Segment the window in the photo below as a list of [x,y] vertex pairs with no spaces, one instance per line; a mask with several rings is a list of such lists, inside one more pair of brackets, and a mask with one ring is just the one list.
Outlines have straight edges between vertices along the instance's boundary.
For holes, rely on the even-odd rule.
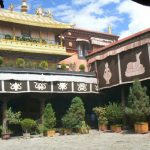
[[87,52],[89,49],[89,44],[87,43],[79,43],[78,48],[78,57],[81,58],[85,58],[86,54],[87,56]]

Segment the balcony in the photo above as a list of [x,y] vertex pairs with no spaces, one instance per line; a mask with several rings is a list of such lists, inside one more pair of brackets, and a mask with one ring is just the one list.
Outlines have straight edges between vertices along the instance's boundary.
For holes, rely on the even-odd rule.
[[66,48],[56,43],[54,42],[56,41],[50,41],[50,40],[34,38],[28,37],[16,36],[0,34],[0,50],[11,51],[21,52],[34,53],[46,54],[59,55],[69,55],[66,52]]

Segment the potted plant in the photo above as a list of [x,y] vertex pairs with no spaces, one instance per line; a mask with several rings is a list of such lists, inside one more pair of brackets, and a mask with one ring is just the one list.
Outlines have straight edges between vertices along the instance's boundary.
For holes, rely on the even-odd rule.
[[39,124],[37,125],[38,133],[40,133],[40,136],[44,136],[43,135],[45,131],[45,128],[43,124]]
[[55,112],[54,112],[51,104],[49,103],[48,103],[45,108],[43,116],[44,118],[44,127],[47,133],[47,136],[50,137],[54,136],[55,135],[55,131],[54,127],[56,126],[56,121]]
[[61,69],[64,70],[66,70],[66,64],[62,63],[61,65]]
[[89,132],[90,127],[87,125],[85,121],[82,121],[80,126],[79,129],[79,133],[84,134],[88,134]]
[[109,127],[111,127],[111,131],[114,132],[121,132],[122,129],[121,129],[124,113],[124,111],[121,105],[116,103],[109,103],[108,107],[107,105],[106,108],[106,115],[111,126]]
[[16,61],[16,66],[19,68],[24,68],[25,66],[25,60],[22,58],[17,58]]
[[41,69],[46,69],[44,70],[48,69],[48,62],[46,61],[41,61],[39,65],[40,70]]
[[25,119],[21,121],[21,126],[24,132],[23,135],[24,138],[30,138],[30,134],[33,129],[36,128],[37,124],[36,123],[33,119],[27,118],[25,118]]
[[76,129],[74,130],[79,131],[80,127],[81,128],[83,120],[84,122],[85,120],[85,112],[84,105],[80,97],[74,97],[72,101],[70,107],[65,115],[63,116],[62,121],[63,126],[67,132],[71,132],[71,130]]
[[6,140],[10,138],[11,131],[10,130],[9,128],[8,130],[8,125],[15,124],[20,124],[20,119],[21,121],[20,115],[21,117],[21,112],[13,112],[11,108],[11,106],[6,112],[6,116],[4,120],[3,119],[2,131],[1,136],[2,134],[2,139]]
[[97,117],[99,130],[103,131],[107,131],[108,119],[106,115],[106,108],[104,107],[96,107],[94,108],[93,109],[93,110]]
[[85,71],[85,65],[83,64],[82,63],[79,67],[80,71]]
[[147,133],[149,131],[148,127],[147,118],[150,114],[150,100],[148,95],[147,97],[146,91],[146,87],[142,87],[142,86],[139,80],[135,80],[132,87],[130,89],[128,99],[128,105],[125,109],[125,111],[126,115],[130,117],[134,122],[135,124],[134,123],[135,132],[138,133]]

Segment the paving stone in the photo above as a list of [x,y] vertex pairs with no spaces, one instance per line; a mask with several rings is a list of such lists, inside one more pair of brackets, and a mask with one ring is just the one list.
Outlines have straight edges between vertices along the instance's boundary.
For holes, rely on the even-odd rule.
[[76,134],[76,135],[57,136],[50,138],[46,137],[36,138],[27,139],[17,138],[13,138],[9,140],[5,141],[4,140],[0,140],[0,150],[150,150],[150,133],[146,134],[133,134],[109,133],[105,133],[94,130],[91,130],[89,134],[83,135]]

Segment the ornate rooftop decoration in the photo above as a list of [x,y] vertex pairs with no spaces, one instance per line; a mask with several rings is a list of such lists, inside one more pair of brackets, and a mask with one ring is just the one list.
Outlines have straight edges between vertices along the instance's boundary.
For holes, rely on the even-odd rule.
[[52,18],[52,12],[49,10],[44,10],[44,9],[40,7],[36,9],[36,15],[41,16]]
[[0,9],[0,21],[2,21],[14,23],[26,25],[42,27],[49,28],[57,28],[68,29],[73,28],[73,25],[65,23],[60,22],[55,20],[52,18],[52,14],[48,11],[44,11],[40,9],[37,10],[37,14],[42,14],[41,16],[34,14],[35,15],[31,14],[30,14],[19,12],[11,11],[3,9]]
[[11,12],[14,11],[14,5],[11,3],[9,7],[9,9]]
[[36,15],[43,16],[44,14],[44,10],[40,7],[36,9]]

